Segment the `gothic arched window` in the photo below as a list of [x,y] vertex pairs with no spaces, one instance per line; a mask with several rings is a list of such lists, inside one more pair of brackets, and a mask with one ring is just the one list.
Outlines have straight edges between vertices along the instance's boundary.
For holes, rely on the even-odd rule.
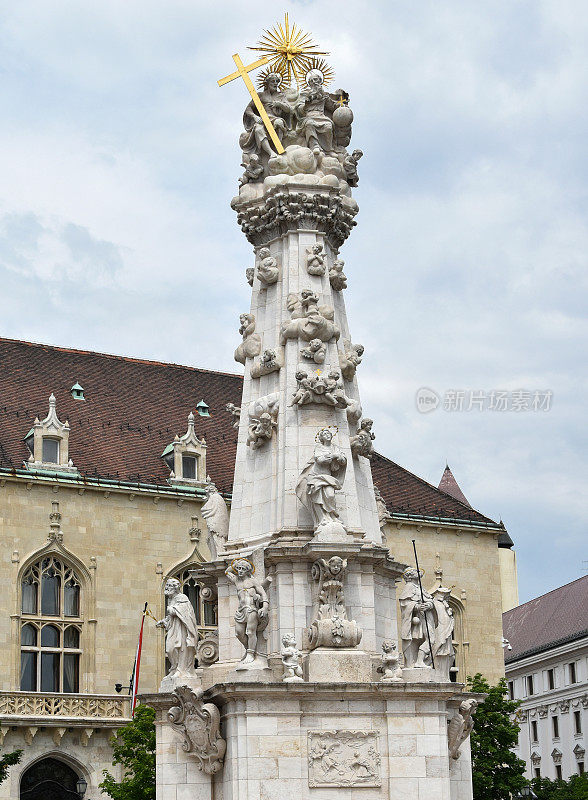
[[24,691],[58,692],[75,693],[79,691],[82,624],[80,613],[81,590],[80,581],[73,569],[57,556],[47,555],[27,569],[23,576],[21,586],[21,618],[20,641],[21,656],[20,689]]
[[202,599],[200,593],[200,588],[190,575],[190,570],[196,569],[196,564],[188,568],[184,568],[174,575],[170,576],[176,578],[180,583],[182,592],[188,597],[194,609],[199,630],[203,632],[206,630],[216,630],[218,624],[217,613],[217,603],[213,601],[207,601]]

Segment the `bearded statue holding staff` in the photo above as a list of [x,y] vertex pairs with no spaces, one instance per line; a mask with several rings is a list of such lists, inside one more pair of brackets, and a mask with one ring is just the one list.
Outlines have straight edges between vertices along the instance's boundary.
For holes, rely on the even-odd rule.
[[198,634],[197,623],[193,607],[188,597],[181,592],[181,584],[177,579],[171,578],[165,582],[164,593],[167,599],[167,612],[166,617],[156,623],[156,627],[163,627],[166,631],[166,655],[170,663],[169,678],[196,678],[195,668],[196,648],[198,641]]
[[405,585],[399,595],[399,600],[401,611],[401,634],[405,667],[427,668],[431,666],[430,661],[431,654],[426,626],[432,638],[436,629],[433,597],[428,592],[423,591],[422,596],[419,584],[419,574],[415,568],[407,568],[403,574]]

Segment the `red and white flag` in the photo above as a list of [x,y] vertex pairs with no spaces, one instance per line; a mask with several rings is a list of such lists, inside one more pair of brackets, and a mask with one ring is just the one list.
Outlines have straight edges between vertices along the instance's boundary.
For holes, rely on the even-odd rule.
[[139,685],[140,664],[142,647],[144,623],[148,605],[146,601],[142,616],[138,642],[135,660],[131,682],[132,686],[131,697],[131,706],[132,716],[134,716],[135,709],[137,702],[138,689]]

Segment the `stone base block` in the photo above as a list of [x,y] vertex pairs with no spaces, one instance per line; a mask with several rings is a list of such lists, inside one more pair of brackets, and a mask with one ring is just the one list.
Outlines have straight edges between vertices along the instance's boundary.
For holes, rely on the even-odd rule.
[[202,683],[200,677],[196,675],[193,676],[185,677],[177,677],[165,676],[162,681],[159,688],[159,693],[170,693],[174,691],[177,686],[188,686],[194,690],[202,688]]
[[436,670],[429,667],[414,667],[410,668],[402,668],[402,676],[403,680],[408,682],[419,683],[442,682],[443,680]]
[[362,683],[372,681],[372,667],[370,655],[362,651],[346,649],[326,649],[318,648],[307,655],[305,662],[305,679],[309,682]]

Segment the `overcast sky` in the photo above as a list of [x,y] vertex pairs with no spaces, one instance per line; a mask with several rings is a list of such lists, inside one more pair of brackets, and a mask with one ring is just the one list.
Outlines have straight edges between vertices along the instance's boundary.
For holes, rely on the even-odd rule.
[[[470,503],[491,518],[504,520],[517,548],[521,602],[586,573],[586,331],[588,140],[588,9],[584,0],[430,0],[309,1],[276,6],[260,3],[165,0],[59,0],[12,3],[0,2],[0,290],[3,295],[0,336],[239,372],[231,356],[238,340],[238,314],[249,307],[249,289],[243,277],[252,255],[229,206],[240,173],[238,139],[247,90],[236,82],[219,89],[215,81],[233,70],[232,53],[242,53],[286,11],[330,52],[336,86],[348,89],[355,116],[353,146],[361,148],[358,226],[342,250],[349,282],[346,298],[353,338],[367,346],[359,377],[365,414],[374,418],[379,451],[436,485],[447,460]],[[489,396],[492,391],[552,391],[549,411],[468,409],[471,390]],[[419,414],[414,395],[425,386],[441,397],[437,410]],[[463,411],[442,408],[451,390],[465,392]]]

